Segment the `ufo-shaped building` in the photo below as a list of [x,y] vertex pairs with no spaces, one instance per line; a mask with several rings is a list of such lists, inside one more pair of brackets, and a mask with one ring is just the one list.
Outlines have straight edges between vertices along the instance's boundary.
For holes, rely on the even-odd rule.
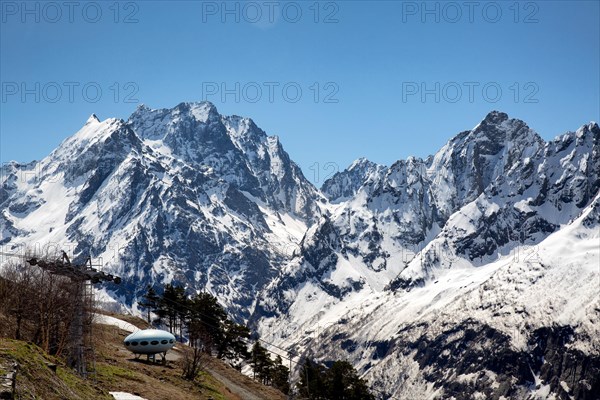
[[150,329],[140,330],[129,335],[124,339],[124,344],[127,349],[136,355],[136,358],[143,354],[147,355],[148,359],[155,361],[155,354],[161,354],[164,363],[166,360],[166,354],[168,350],[174,347],[176,340],[174,335],[164,330]]

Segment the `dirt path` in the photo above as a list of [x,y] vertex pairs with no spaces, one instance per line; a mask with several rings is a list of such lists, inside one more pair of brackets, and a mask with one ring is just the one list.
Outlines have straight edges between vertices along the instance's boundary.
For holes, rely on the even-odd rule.
[[242,374],[227,364],[217,360],[213,360],[205,366],[207,372],[216,380],[220,382],[235,396],[242,400],[284,400],[287,398],[284,394],[272,387],[263,385],[247,376]]
[[218,371],[214,370],[209,367],[207,370],[214,378],[222,383],[226,387],[234,394],[238,396],[244,400],[263,400],[266,398],[259,397],[254,394],[247,389],[241,386],[224,376]]
[[[212,399],[210,391],[198,395],[198,386],[182,380],[178,365],[183,356],[186,346],[179,343],[172,349],[167,352],[167,364],[162,366],[160,355],[157,355],[158,364],[146,363],[143,356],[141,361],[134,360],[134,356],[122,345],[122,341],[130,333],[123,327],[128,323],[138,322],[132,318],[132,322],[127,322],[122,315],[118,317],[104,318],[101,324],[96,325],[96,334],[103,346],[98,345],[98,352],[103,354],[104,368],[108,373],[121,368],[136,372],[137,381],[127,377],[117,383],[109,381],[111,390],[138,394],[144,398],[166,399],[185,398]],[[221,394],[229,400],[285,400],[286,396],[275,388],[263,385],[238,371],[222,361],[208,357],[209,361],[204,366],[208,375],[204,384],[208,384],[211,390]],[[150,396],[147,388],[155,383],[154,378],[159,380],[164,384],[158,385],[162,389],[160,397],[154,393],[154,397]],[[181,389],[188,392],[185,396],[180,393]],[[115,318],[119,324],[106,322],[114,322]],[[166,394],[169,390],[173,394]],[[171,382],[175,385],[166,385]]]

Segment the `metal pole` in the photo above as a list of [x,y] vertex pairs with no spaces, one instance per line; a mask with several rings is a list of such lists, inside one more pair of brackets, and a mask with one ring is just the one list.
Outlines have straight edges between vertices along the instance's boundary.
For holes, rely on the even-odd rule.
[[77,292],[75,302],[75,317],[71,331],[71,339],[70,339],[72,346],[69,363],[82,377],[86,375],[85,367],[84,342],[83,338],[84,322],[84,285],[82,281],[76,281],[74,282],[77,286]]
[[93,302],[93,291],[92,284],[104,281],[119,284],[122,278],[93,269],[90,256],[84,264],[72,265],[68,255],[63,251],[62,260],[50,261],[33,257],[25,260],[31,265],[38,267],[51,273],[69,278],[76,287],[76,295],[74,307],[74,319],[70,328],[69,337],[70,352],[68,356],[68,365],[76,370],[81,376],[86,377],[88,373],[85,353],[89,347],[91,353],[92,361],[95,365],[95,358],[91,333],[92,321],[88,320]]
[[16,398],[16,384],[18,369],[18,365],[19,364],[15,363],[13,368],[12,381],[12,389],[11,398],[14,399]]
[[288,352],[289,362],[289,367],[288,380],[289,384],[288,395],[288,399],[290,400],[293,398],[292,393],[292,359],[293,355],[292,351],[290,351]]

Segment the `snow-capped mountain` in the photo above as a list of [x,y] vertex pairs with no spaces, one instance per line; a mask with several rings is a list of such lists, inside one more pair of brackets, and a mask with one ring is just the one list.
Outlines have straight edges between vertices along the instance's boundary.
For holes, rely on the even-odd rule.
[[80,257],[100,258],[104,268],[124,278],[124,284],[115,294],[122,301],[129,304],[147,283],[176,282],[194,289],[212,290],[239,318],[247,318],[259,290],[278,274],[278,268],[298,244],[307,227],[321,212],[317,202],[322,196],[304,177],[298,166],[292,162],[275,136],[268,136],[248,118],[220,116],[211,103],[181,103],[173,109],[155,110],[140,106],[127,121],[112,119],[100,121],[93,115],[79,132],[66,140],[44,160],[26,165],[9,164],[3,167],[1,209],[1,242],[8,251],[28,247],[40,247],[39,251],[65,249]]
[[[546,143],[522,121],[511,119],[504,113],[491,112],[475,129],[458,134],[433,156],[423,160],[415,158],[397,162],[388,168],[369,167],[367,173],[356,172],[356,163],[324,184],[324,193],[332,197],[331,213],[311,227],[301,242],[301,251],[266,289],[257,305],[258,329],[269,340],[295,347],[297,352],[311,354],[324,361],[339,358],[351,360],[387,398],[451,398],[522,398],[549,395],[593,398],[599,392],[600,352],[599,328],[600,314],[600,224],[598,213],[600,158],[600,128],[593,122]],[[569,356],[569,365],[544,366],[543,357],[557,359]],[[338,190],[340,180],[350,183],[345,194]],[[502,355],[489,362],[488,352],[498,350]],[[365,176],[362,184],[355,183],[360,176]]]
[[17,251],[27,246],[42,251],[66,249],[76,257],[100,258],[104,269],[124,277],[124,285],[105,294],[135,308],[135,299],[148,283],[181,283],[191,290],[211,291],[241,321],[247,321],[268,341],[324,361],[342,358],[352,362],[382,398],[597,398],[600,385],[600,128],[594,122],[547,142],[524,123],[494,110],[473,129],[458,134],[432,157],[401,160],[388,167],[361,158],[326,181],[320,191],[307,181],[275,136],[268,136],[249,118],[220,115],[213,104],[202,102],[155,110],[141,105],[128,120],[90,118],[82,128],[43,160],[23,165],[13,163],[2,166],[0,194],[0,243],[5,251]]
[[334,174],[330,179],[326,180],[321,188],[321,190],[331,202],[337,203],[350,198],[355,195],[360,188],[369,182],[377,178],[385,167],[372,162],[364,158],[360,158],[354,162],[345,170]]

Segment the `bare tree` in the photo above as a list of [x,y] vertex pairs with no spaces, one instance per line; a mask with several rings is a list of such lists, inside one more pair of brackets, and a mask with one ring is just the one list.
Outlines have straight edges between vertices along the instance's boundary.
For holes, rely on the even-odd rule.
[[199,373],[204,370],[209,360],[209,356],[201,349],[197,347],[191,348],[185,348],[183,352],[182,363],[182,375],[184,379],[192,381],[195,380]]
[[78,293],[77,288],[69,279],[52,274],[37,267],[33,267],[23,260],[16,259],[5,264],[0,273],[0,313],[11,322],[8,326],[14,326],[14,331],[5,333],[19,340],[28,340],[38,345],[50,354],[61,356],[69,344],[69,331],[74,319],[74,309]]
[[11,261],[3,267],[0,285],[0,306],[4,315],[14,320],[14,332],[8,333],[18,340],[22,339],[35,306],[32,298],[38,296],[33,296],[32,289],[35,284],[36,279],[35,272],[30,268],[22,268],[22,263]]

